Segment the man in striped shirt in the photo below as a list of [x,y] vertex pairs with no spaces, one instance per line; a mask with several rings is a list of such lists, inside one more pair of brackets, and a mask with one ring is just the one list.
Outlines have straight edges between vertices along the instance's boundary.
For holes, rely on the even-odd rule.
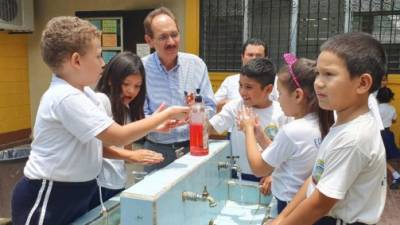
[[[145,67],[147,95],[144,109],[145,115],[151,115],[163,102],[166,106],[177,105],[186,105],[184,92],[194,92],[199,89],[204,101],[209,116],[214,115],[216,108],[216,104],[214,99],[214,95],[208,75],[207,67],[203,61],[197,56],[191,54],[179,52],[179,46],[180,38],[179,31],[175,17],[171,11],[163,6],[150,12],[144,20],[145,38],[150,47],[155,49],[155,52],[143,58],[143,63]],[[187,125],[175,128],[168,133],[161,133],[153,132],[148,135],[145,142],[144,147],[158,152],[163,154],[165,160],[160,164],[149,166],[144,169],[148,172],[164,167],[176,159],[176,155],[175,150],[179,149],[183,147],[185,153],[189,151],[189,130]]]

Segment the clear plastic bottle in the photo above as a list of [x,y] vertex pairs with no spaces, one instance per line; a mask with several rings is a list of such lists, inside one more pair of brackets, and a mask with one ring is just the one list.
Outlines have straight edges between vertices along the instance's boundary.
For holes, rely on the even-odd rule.
[[205,106],[202,100],[202,96],[200,94],[200,89],[196,89],[195,103],[191,106],[191,114],[189,126],[190,132],[190,151],[191,155],[199,156],[208,155],[208,144],[207,121],[207,115],[205,110]]

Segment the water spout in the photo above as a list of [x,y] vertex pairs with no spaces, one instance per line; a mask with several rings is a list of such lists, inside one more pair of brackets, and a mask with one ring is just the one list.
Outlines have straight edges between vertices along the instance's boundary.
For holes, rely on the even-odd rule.
[[206,186],[204,186],[204,189],[202,193],[201,194],[192,192],[182,192],[182,201],[187,201],[185,200],[192,201],[206,201],[209,203],[209,207],[212,207],[210,208],[217,206],[217,202],[214,199],[208,192]]
[[237,162],[237,158],[238,160],[239,156],[228,156],[226,157],[230,160],[229,161],[223,162],[218,162],[218,170],[225,169],[230,169],[236,172],[239,179],[241,178],[241,173],[242,171],[238,163]]

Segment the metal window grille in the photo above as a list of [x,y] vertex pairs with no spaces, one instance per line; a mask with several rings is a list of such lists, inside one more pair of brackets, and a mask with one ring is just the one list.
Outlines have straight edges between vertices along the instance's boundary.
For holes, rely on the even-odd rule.
[[361,31],[370,33],[382,43],[385,47],[388,59],[388,73],[400,73],[400,0],[372,0],[368,1],[362,0],[351,0],[351,5],[352,21],[351,26],[353,31]]
[[268,56],[276,65],[280,65],[282,61],[282,54],[289,51],[290,42],[291,8],[291,0],[249,0],[248,9],[248,38],[255,37],[265,41],[268,47]]
[[241,65],[241,60],[240,56],[241,52],[241,48],[243,41],[243,17],[244,9],[242,0],[203,0],[200,2],[201,6],[201,22],[200,55],[204,60],[210,71],[237,71]]
[[400,0],[201,0],[201,42],[200,54],[207,64],[210,71],[239,71],[241,64],[240,57],[242,44],[247,38],[254,37],[262,39],[267,43],[269,51],[269,57],[280,67],[282,53],[291,50],[301,57],[316,58],[319,52],[319,46],[327,39],[336,34],[351,31],[361,31],[370,33],[385,46],[388,57],[388,73],[400,73]]
[[299,5],[298,22],[297,49],[296,51],[298,56],[314,59],[319,55],[319,46],[331,36],[335,34],[344,32],[344,0],[337,0],[333,1],[329,0],[300,0]]

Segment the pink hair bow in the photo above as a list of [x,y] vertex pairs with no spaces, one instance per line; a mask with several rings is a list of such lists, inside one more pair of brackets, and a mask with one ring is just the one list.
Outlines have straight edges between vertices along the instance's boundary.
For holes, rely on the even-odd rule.
[[288,69],[289,73],[293,80],[297,88],[301,88],[300,84],[296,76],[293,71],[293,64],[296,63],[297,59],[295,55],[291,53],[285,53],[283,56],[284,59],[286,64],[288,65]]

